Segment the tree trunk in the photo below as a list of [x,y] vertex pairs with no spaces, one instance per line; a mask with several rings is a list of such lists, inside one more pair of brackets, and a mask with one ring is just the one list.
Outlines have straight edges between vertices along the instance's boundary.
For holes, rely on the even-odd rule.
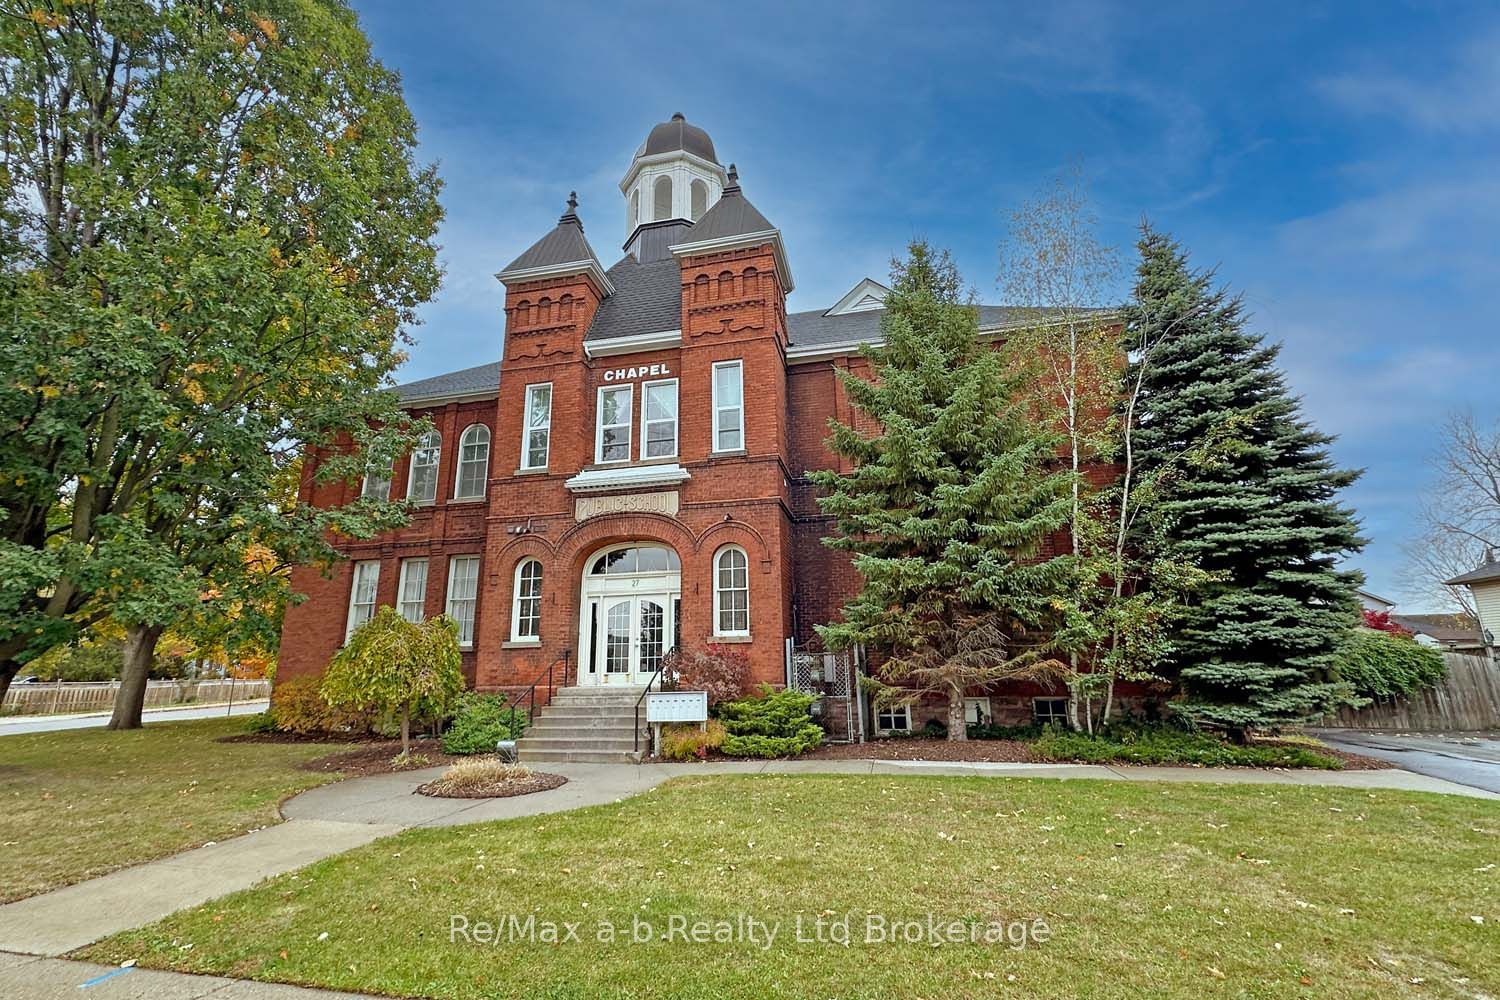
[[402,756],[409,754],[410,734],[410,705],[402,705],[401,731],[402,747]]
[[964,690],[960,688],[951,688],[949,693],[947,727],[947,739],[951,741],[967,741],[965,711]]
[[2,705],[13,680],[18,673],[21,666],[19,661],[12,659],[0,660],[0,703]]
[[163,630],[160,626],[133,624],[126,627],[120,687],[117,692],[111,717],[107,725],[108,730],[141,729],[143,707],[150,667],[153,661],[156,644]]
[[1107,727],[1111,718],[1114,702],[1115,688],[1114,679],[1112,676],[1108,682],[1106,695],[1101,722],[1101,727]]

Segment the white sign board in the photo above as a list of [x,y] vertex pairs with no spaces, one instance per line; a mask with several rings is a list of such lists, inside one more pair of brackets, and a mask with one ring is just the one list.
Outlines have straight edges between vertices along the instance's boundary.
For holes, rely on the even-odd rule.
[[707,693],[703,691],[677,691],[675,692],[653,692],[648,694],[646,700],[646,715],[648,723],[697,722],[705,722],[708,717]]

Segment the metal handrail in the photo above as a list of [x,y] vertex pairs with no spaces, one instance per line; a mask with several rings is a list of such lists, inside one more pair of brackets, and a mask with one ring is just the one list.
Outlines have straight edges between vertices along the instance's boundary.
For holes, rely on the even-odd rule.
[[649,679],[647,684],[637,701],[635,706],[634,729],[634,751],[638,756],[640,752],[641,723],[640,714],[642,706],[653,685],[661,678],[663,671],[663,666],[658,666]]
[[559,658],[549,663],[547,667],[528,688],[514,696],[505,708],[509,715],[512,732],[514,732],[517,708],[524,699],[528,704],[528,726],[534,721],[537,710],[536,699],[536,691],[545,679],[548,692],[547,699],[550,703],[553,694],[559,685],[554,683],[554,669],[560,662],[562,666],[562,686],[566,687],[568,683],[571,650],[565,649]]

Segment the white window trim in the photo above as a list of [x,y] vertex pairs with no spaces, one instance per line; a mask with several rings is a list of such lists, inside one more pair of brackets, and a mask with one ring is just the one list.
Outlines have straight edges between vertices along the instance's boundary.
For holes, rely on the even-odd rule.
[[427,574],[430,569],[429,560],[425,557],[413,557],[401,559],[396,598],[396,610],[405,617],[406,592],[410,567],[415,563],[423,563],[422,613],[422,617],[419,621],[425,619],[425,609]]
[[[751,635],[750,564],[747,553],[740,545],[731,544],[720,547],[714,554],[712,562],[713,577],[712,581],[713,635],[717,637],[745,637]],[[720,579],[721,560],[731,552],[739,554],[745,561],[746,628],[742,630],[726,630],[722,628],[721,610],[722,598]]]
[[[520,634],[521,606],[522,597],[521,590],[522,571],[529,565],[536,564],[542,571],[541,581],[545,582],[545,569],[536,557],[525,557],[518,562],[513,577],[512,617],[510,642],[514,644],[541,644],[540,634],[533,636]],[[540,629],[541,593],[537,594],[538,605],[537,626],[539,634]]]
[[[368,466],[361,484],[360,496],[364,498],[375,497],[382,500],[389,500],[393,484],[392,470],[387,466],[379,472]],[[372,494],[370,487],[372,477],[377,477],[383,474],[385,485],[384,495]]]
[[[459,437],[454,472],[454,500],[469,501],[480,500],[484,498],[489,476],[490,450],[493,437],[486,425],[481,422],[475,422],[464,429]],[[464,467],[466,463],[464,458],[465,440],[471,432],[477,428],[482,429],[486,435],[483,465],[484,471],[479,492],[475,494],[461,494],[457,492],[462,488]]]
[[[647,461],[674,459],[679,456],[680,442],[680,416],[681,396],[679,378],[669,378],[650,381],[642,383],[642,402],[640,418],[641,431],[640,438],[640,460]],[[648,423],[666,421],[648,421],[649,405],[648,395],[651,388],[671,384],[674,388],[674,406],[672,448],[669,454],[650,456],[646,453],[649,440],[647,430]]]
[[[602,386],[596,392],[595,446],[595,462],[600,465],[628,463],[632,460],[634,442],[629,439],[633,434],[634,396],[634,384]],[[624,427],[627,434],[626,457],[622,459],[605,460],[602,456],[604,425],[602,421],[603,409],[603,397],[606,392],[618,391],[623,389],[627,396],[627,416],[624,424],[612,424],[611,427]]]
[[964,712],[967,725],[974,725],[978,724],[969,721],[970,709],[976,704],[981,705],[983,709],[983,714],[989,721],[986,725],[993,725],[994,718],[991,701],[987,695],[977,697],[964,697]]
[[356,627],[354,616],[359,590],[359,579],[361,567],[374,565],[374,596],[370,604],[372,619],[378,607],[378,596],[380,561],[376,560],[360,560],[353,563],[351,571],[351,586],[344,641],[346,645]]
[[[876,711],[875,720],[877,731],[882,733],[903,732],[912,732],[911,706],[903,704],[890,706]],[[899,713],[905,719],[905,725],[898,727],[885,727],[880,725],[880,715],[895,715]]]
[[[711,453],[726,453],[744,450],[746,437],[744,395],[744,370],[743,359],[733,359],[713,363],[711,374],[712,417],[711,424]],[[720,405],[718,372],[720,368],[736,367],[739,373],[740,395],[740,402],[734,407]],[[733,448],[719,448],[720,416],[721,409],[737,408],[740,414],[739,427],[739,444]]]
[[[522,421],[521,459],[519,468],[524,471],[547,469],[550,463],[550,437],[552,406],[554,398],[552,389],[553,383],[549,382],[529,384],[524,395]],[[531,427],[529,422],[534,391],[545,387],[548,391],[547,419],[544,427]],[[546,460],[538,465],[529,465],[530,457],[529,441],[532,431],[545,429],[547,435]]]
[[408,478],[405,497],[409,501],[423,505],[430,505],[435,504],[436,498],[440,492],[440,480],[442,445],[442,437],[441,432],[435,430],[429,433],[437,437],[435,460],[433,464],[434,472],[434,489],[432,498],[413,499],[412,495],[417,465],[415,461],[416,452],[422,448],[420,441],[428,436],[426,434],[419,441],[418,446],[414,448],[408,460]]
[[473,613],[470,624],[471,638],[467,642],[460,640],[459,645],[461,649],[472,649],[474,644],[473,636],[477,628],[477,610],[479,586],[479,554],[460,554],[451,555],[448,560],[448,576],[444,607],[445,614],[457,621],[457,617],[451,613],[454,599],[453,592],[457,568],[461,563],[472,559],[475,563],[475,590],[473,598],[469,599],[473,604]]

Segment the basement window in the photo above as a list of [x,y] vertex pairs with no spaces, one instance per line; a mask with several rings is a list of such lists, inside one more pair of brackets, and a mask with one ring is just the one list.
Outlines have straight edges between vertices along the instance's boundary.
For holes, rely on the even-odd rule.
[[1058,725],[1066,727],[1068,723],[1067,707],[1068,703],[1068,698],[1034,698],[1033,703],[1034,720],[1041,725]]

